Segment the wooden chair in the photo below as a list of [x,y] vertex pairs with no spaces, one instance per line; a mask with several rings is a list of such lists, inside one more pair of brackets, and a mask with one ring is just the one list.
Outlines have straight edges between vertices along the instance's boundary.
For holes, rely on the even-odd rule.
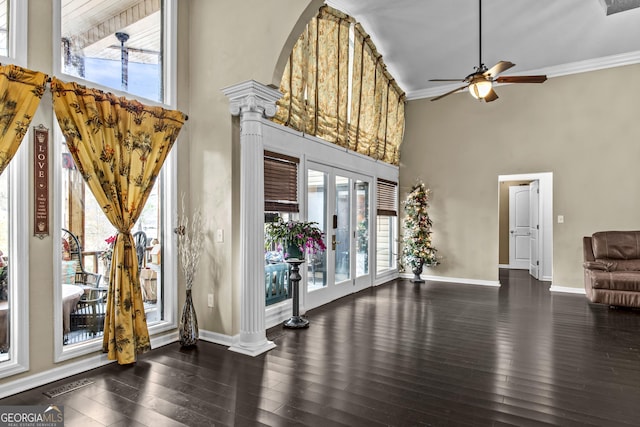
[[75,285],[94,287],[97,288],[100,284],[101,276],[100,274],[88,272],[84,270],[82,252],[82,248],[76,235],[66,229],[62,228],[62,242],[63,260],[70,260],[75,262],[76,271],[75,278]]
[[145,231],[139,231],[133,234],[138,262],[138,272],[145,264],[145,258],[147,243],[147,237]]

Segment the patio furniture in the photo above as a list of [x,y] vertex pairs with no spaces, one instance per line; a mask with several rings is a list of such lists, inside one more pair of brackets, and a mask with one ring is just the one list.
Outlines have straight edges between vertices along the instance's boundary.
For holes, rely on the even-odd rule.
[[101,275],[96,273],[92,273],[84,270],[83,262],[82,249],[78,237],[67,229],[62,228],[62,257],[63,261],[73,261],[75,264],[75,278],[72,284],[87,286],[95,288],[99,286],[101,277]]
[[62,284],[63,317],[63,332],[66,336],[70,331],[70,317],[72,312],[76,310],[76,306],[86,291],[81,287],[76,285],[68,284]]

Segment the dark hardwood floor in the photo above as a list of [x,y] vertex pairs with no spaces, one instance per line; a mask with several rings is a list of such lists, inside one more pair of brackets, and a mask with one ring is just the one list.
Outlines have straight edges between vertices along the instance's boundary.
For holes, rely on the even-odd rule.
[[[640,311],[589,304],[583,295],[549,293],[549,283],[532,280],[526,272],[502,270],[500,274],[501,288],[429,282],[419,285],[400,280],[350,296],[309,312],[309,330],[270,329],[267,334],[278,346],[266,354],[253,358],[230,352],[223,346],[202,342],[189,351],[174,343],[144,355],[131,367],[111,365],[1,400],[0,404],[64,404],[67,426],[116,425],[122,426],[301,425],[325,426],[432,425],[520,426],[541,425],[576,426],[640,426]],[[49,389],[82,378],[94,379],[93,384],[50,400],[41,393]]]

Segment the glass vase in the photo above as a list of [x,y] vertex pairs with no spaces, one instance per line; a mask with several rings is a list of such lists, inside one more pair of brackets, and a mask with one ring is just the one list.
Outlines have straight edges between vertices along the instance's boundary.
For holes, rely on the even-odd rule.
[[190,288],[186,292],[186,297],[181,316],[179,326],[179,341],[181,346],[186,347],[195,345],[197,343],[199,335],[197,318],[192,299],[192,292]]

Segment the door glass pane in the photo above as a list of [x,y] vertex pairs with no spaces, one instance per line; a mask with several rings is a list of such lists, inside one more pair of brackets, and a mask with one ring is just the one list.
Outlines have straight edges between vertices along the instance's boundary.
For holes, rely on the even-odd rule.
[[356,277],[365,275],[369,273],[368,259],[369,251],[369,183],[358,180],[356,183],[356,213],[357,217],[356,248],[357,259],[356,268]]
[[335,259],[335,284],[347,280],[351,277],[350,260],[351,224],[351,214],[350,179],[345,177],[336,176],[335,180],[336,194],[336,205],[337,227],[334,231],[336,244],[334,253]]
[[[328,174],[319,171],[308,170],[308,180],[307,213],[308,221],[317,222],[321,231],[327,236],[327,223],[326,219],[327,205],[327,188]],[[307,290],[311,291],[325,287],[327,283],[326,271],[327,271],[327,250],[312,255],[308,255],[307,270]]]
[[9,201],[8,170],[6,170],[0,176],[0,362],[9,360],[10,339],[9,328],[10,327],[9,320],[10,307],[8,271],[9,250]]
[[161,9],[163,2],[157,1],[142,1],[62,0],[61,23],[61,45],[60,53],[63,72],[83,79],[159,102],[163,101],[162,50],[162,40]]

